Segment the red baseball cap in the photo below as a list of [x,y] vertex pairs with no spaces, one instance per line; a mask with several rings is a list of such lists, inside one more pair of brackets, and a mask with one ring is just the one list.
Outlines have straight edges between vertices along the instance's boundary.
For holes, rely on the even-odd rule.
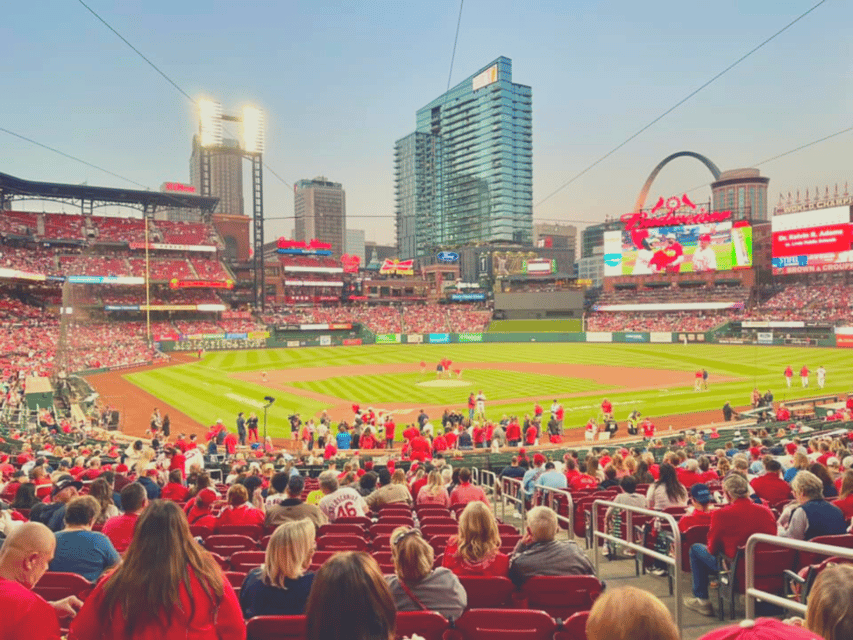
[[117,473],[124,473],[128,472],[128,467],[127,465],[122,463],[122,464],[117,465],[116,470]]
[[533,458],[534,465],[538,465],[543,464],[547,461],[546,460],[545,456],[540,453],[536,453]]
[[777,640],[781,638],[788,640],[822,640],[820,636],[802,627],[786,624],[778,620],[769,618],[760,618],[756,620],[744,620],[737,624],[714,630],[702,636],[699,640]]
[[760,456],[760,449],[756,447],[752,447],[750,450],[750,453],[752,457],[757,458]]
[[202,504],[208,505],[213,503],[217,498],[216,493],[212,489],[206,488],[199,492],[196,498],[196,502]]
[[788,454],[792,455],[796,452],[798,448],[797,444],[793,442],[789,442],[789,443],[785,445],[786,450]]

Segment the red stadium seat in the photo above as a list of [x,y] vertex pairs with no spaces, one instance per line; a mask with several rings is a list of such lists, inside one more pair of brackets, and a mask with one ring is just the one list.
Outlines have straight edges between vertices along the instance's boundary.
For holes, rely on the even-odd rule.
[[73,595],[83,600],[93,588],[94,585],[78,574],[62,572],[53,572],[47,571],[41,578],[37,584],[33,587],[33,591],[48,601],[55,601]]
[[563,622],[563,628],[555,633],[554,640],[587,640],[586,627],[589,615],[588,611],[575,613]]
[[[853,548],[853,534],[841,534],[837,535],[818,536],[812,539],[811,542],[847,548]],[[812,552],[800,551],[797,564],[800,568],[815,564],[821,563],[828,556]]]
[[380,568],[385,575],[390,575],[395,573],[395,569],[391,550],[374,550],[371,554],[380,566]]
[[216,534],[208,537],[204,542],[205,548],[212,552],[217,553],[225,557],[229,557],[234,553],[240,551],[252,551],[258,549],[258,541],[247,536],[241,535],[224,535]]
[[596,577],[584,575],[571,575],[567,576],[535,576],[530,578],[525,582],[516,598],[526,608],[545,611],[553,617],[565,620],[575,613],[590,610],[594,602],[604,589],[603,585]]
[[691,574],[691,569],[689,555],[691,546],[696,543],[707,544],[709,525],[697,525],[689,528],[681,534],[681,554],[682,570]]
[[381,535],[376,535],[371,542],[371,546],[374,551],[386,550],[390,550],[391,546],[390,534],[388,535],[383,534]]
[[435,535],[444,535],[453,536],[458,534],[458,524],[421,524],[421,531],[424,537],[428,538]]
[[225,525],[217,526],[216,531],[217,534],[228,535],[241,535],[246,536],[256,541],[259,541],[263,534],[263,525],[233,525]]
[[213,530],[209,527],[204,526],[200,525],[190,525],[190,531],[193,536],[202,538],[202,540],[206,540],[209,536],[213,534]]
[[460,576],[459,579],[468,594],[468,603],[467,608],[471,609],[490,608],[503,608],[509,606],[512,595],[515,591],[515,586],[508,578],[501,576]]
[[419,514],[419,522],[421,527],[438,525],[453,526],[458,526],[458,522],[449,515],[423,515]]
[[[785,584],[785,570],[793,570],[797,559],[797,554],[796,550],[778,547],[764,543],[758,543],[755,548],[754,568],[755,572],[755,588],[772,594],[783,595]],[[745,547],[739,547],[734,559],[726,560],[728,565],[725,571],[721,572],[719,580],[720,584],[718,592],[718,613],[721,621],[724,617],[724,600],[729,600],[731,618],[735,619],[735,595],[745,593]],[[721,554],[718,557],[718,562],[726,557]]]
[[220,567],[221,569],[226,570],[230,570],[230,565],[227,559],[217,553],[211,552],[210,554]]
[[518,534],[511,535],[507,534],[501,534],[501,542],[500,551],[503,553],[509,554],[513,552],[518,542],[521,540],[522,536]]
[[400,526],[405,526],[403,525],[390,524],[382,523],[378,523],[372,525],[369,530],[370,537],[374,537],[378,535],[389,535],[396,529]]
[[444,637],[448,640],[552,640],[557,627],[555,622],[546,612],[533,610],[469,609],[455,622],[455,628],[448,631]]
[[329,534],[341,534],[354,535],[362,537],[366,536],[365,528],[357,524],[340,524],[336,522],[321,526],[318,531],[318,535],[321,536]]
[[235,553],[230,557],[229,561],[232,571],[243,572],[247,572],[262,565],[265,560],[265,551],[240,551]]
[[396,639],[401,640],[416,634],[427,640],[441,640],[449,627],[448,620],[438,613],[430,611],[416,611],[412,612],[397,612],[396,617]]
[[304,640],[306,633],[306,616],[257,616],[248,620],[246,625],[247,635],[247,640]]
[[271,535],[267,535],[260,539],[260,549],[264,551],[267,549],[269,543],[272,536]]
[[366,551],[368,548],[368,542],[363,537],[343,534],[331,534],[317,538],[317,550],[324,551],[328,550],[335,551]]
[[443,553],[447,546],[448,540],[453,536],[447,535],[434,535],[428,539],[428,542],[432,547],[436,554]]
[[339,551],[337,550],[328,550],[324,551],[315,551],[312,557],[310,567],[310,571],[317,571],[321,567],[323,563]]
[[385,515],[380,513],[378,521],[379,524],[392,524],[396,526],[407,526],[411,527],[414,526],[414,519],[410,516],[396,515]]
[[230,584],[238,596],[243,583],[248,573],[241,570],[238,571],[224,571],[223,574]]
[[365,516],[343,516],[335,519],[335,524],[357,524],[362,526],[368,529],[372,524],[372,520]]
[[498,531],[501,536],[505,534],[514,535],[519,535],[519,531],[518,528],[512,525],[506,524],[500,523],[502,524],[498,524]]

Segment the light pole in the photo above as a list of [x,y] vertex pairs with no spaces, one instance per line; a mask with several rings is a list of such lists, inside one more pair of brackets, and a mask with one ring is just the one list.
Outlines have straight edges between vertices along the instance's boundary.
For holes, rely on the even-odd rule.
[[268,403],[263,406],[264,412],[264,423],[263,430],[264,440],[266,440],[267,434],[267,411],[270,406],[275,402],[275,398],[271,396],[267,396],[263,399]]

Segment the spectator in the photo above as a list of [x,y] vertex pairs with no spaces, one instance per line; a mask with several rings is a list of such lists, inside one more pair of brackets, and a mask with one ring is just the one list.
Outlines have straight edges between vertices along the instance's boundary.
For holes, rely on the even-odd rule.
[[758,497],[766,501],[771,505],[775,505],[791,498],[791,486],[781,478],[781,465],[778,460],[768,455],[763,460],[764,474],[753,479],[750,483],[753,490]]
[[81,640],[95,637],[105,640],[141,640],[155,637],[169,640],[193,637],[203,640],[246,640],[246,631],[236,594],[214,559],[191,536],[185,516],[174,502],[158,500],[150,504],[138,519],[137,531],[123,561],[109,577],[99,583],[71,624],[69,640]]
[[263,525],[265,517],[265,512],[252,505],[249,501],[249,494],[245,486],[241,484],[234,484],[229,489],[227,495],[228,504],[220,513],[217,520],[217,529],[226,525]]
[[810,464],[808,470],[820,479],[823,485],[823,496],[826,498],[834,498],[838,497],[838,492],[833,479],[825,466],[817,462]]
[[169,471],[169,482],[163,488],[161,492],[161,498],[165,500],[170,500],[181,503],[186,502],[189,494],[189,489],[183,485],[183,469],[175,468]]
[[459,485],[450,493],[450,502],[451,506],[459,504],[468,504],[475,501],[483,502],[488,508],[490,504],[482,488],[471,485],[471,473],[468,468],[462,467],[459,472]]
[[390,484],[384,485],[370,494],[366,499],[367,506],[376,511],[389,504],[401,504],[412,505],[412,497],[407,485],[405,472],[401,469],[396,469],[391,477]]
[[[645,496],[636,493],[636,482],[633,476],[624,476],[619,484],[622,489],[622,493],[617,494],[613,501],[614,503],[643,508],[647,508],[647,500]],[[617,522],[621,531],[624,526],[625,517],[622,511],[613,507],[609,507],[605,513],[605,522],[609,532],[614,531]],[[604,555],[609,558],[613,555],[613,549],[609,543],[605,548]]]
[[448,568],[457,575],[470,576],[507,576],[509,557],[499,550],[501,544],[496,521],[488,506],[477,500],[468,504],[462,512],[459,518],[458,534],[448,540],[443,559],[443,566]]
[[680,634],[667,607],[657,598],[647,591],[633,587],[623,587],[606,591],[596,600],[589,614],[586,629],[587,640],[680,640]]
[[393,597],[375,560],[365,552],[341,552],[326,561],[317,573],[306,608],[306,640],[394,640],[396,627],[396,611]]
[[435,611],[448,618],[459,619],[467,605],[467,594],[456,575],[444,566],[433,570],[434,558],[434,550],[423,538],[417,528],[400,527],[391,532],[391,548],[395,569],[395,575],[386,577],[397,611],[411,611],[426,610]]
[[0,548],[0,618],[3,622],[2,631],[4,638],[17,638],[22,636],[42,640],[60,640],[60,629],[58,616],[73,616],[83,603],[73,595],[56,602],[47,602],[31,590],[47,570],[56,546],[56,540],[52,532],[42,523],[30,522],[24,524],[11,533]]
[[100,508],[95,524],[102,525],[110,518],[119,515],[119,509],[114,503],[113,489],[104,477],[99,477],[91,483],[89,493],[98,503]]
[[190,526],[208,527],[213,532],[217,523],[217,519],[212,510],[212,504],[218,499],[216,494],[211,488],[206,488],[201,490],[194,499],[187,515],[188,522]]
[[440,474],[437,470],[433,469],[429,474],[427,483],[418,493],[417,504],[422,505],[426,504],[443,506],[449,509],[450,503],[450,498]]
[[341,517],[349,517],[362,516],[370,512],[364,499],[352,487],[340,487],[334,471],[327,470],[318,477],[320,489],[324,496],[319,503],[319,507],[331,523]]
[[853,469],[849,469],[843,474],[839,498],[833,502],[843,513],[845,520],[850,521],[853,516]]
[[308,518],[314,525],[316,531],[323,525],[327,523],[328,519],[324,512],[316,505],[308,504],[300,498],[305,484],[304,479],[300,474],[289,477],[286,489],[287,499],[268,509],[265,521],[265,527],[269,529],[290,521]]
[[130,545],[139,516],[149,503],[144,487],[138,483],[132,483],[123,488],[121,492],[121,499],[123,514],[109,519],[104,525],[102,531],[110,540],[117,551],[122,555]]
[[260,615],[303,615],[315,574],[308,571],[315,548],[315,529],[312,522],[306,518],[301,520],[292,520],[278,526],[270,538],[266,551],[264,564],[248,573],[240,591],[240,601],[244,617],[249,618]]
[[742,640],[765,639],[805,640],[825,640],[829,637],[819,637],[806,629],[771,618],[759,618],[755,620],[744,620],[737,624],[720,628],[701,636],[698,640]]
[[104,534],[92,531],[92,527],[97,520],[100,510],[100,505],[94,497],[88,495],[75,498],[68,503],[64,519],[66,528],[56,534],[56,551],[49,567],[49,571],[74,573],[80,575],[90,582],[95,582],[106,569],[118,564],[120,557],[110,541]]
[[853,637],[853,611],[850,604],[853,599],[853,567],[847,564],[841,564],[824,569],[817,578],[809,595],[805,623],[805,627],[825,640],[846,640]]
[[778,535],[799,540],[809,540],[818,536],[843,534],[847,527],[843,514],[839,508],[824,499],[823,494],[823,484],[818,477],[807,471],[801,471],[794,479],[792,484],[795,500],[798,506],[786,511],[780,518]]
[[11,509],[31,509],[37,504],[41,502],[36,495],[36,485],[29,483],[22,484],[19,484],[14,494],[14,498],[11,504]]
[[713,610],[708,594],[709,575],[717,571],[716,553],[722,553],[731,558],[735,556],[738,547],[745,544],[750,535],[757,533],[776,534],[776,525],[772,512],[765,507],[756,504],[749,499],[750,489],[745,477],[734,472],[723,481],[723,490],[730,504],[712,513],[707,546],[697,542],[690,548],[690,561],[693,584],[693,597],[684,599],[684,606],[707,616],[713,616]]
[[654,484],[649,487],[647,495],[648,505],[649,509],[653,509],[662,511],[669,507],[676,506],[686,506],[687,502],[687,491],[683,485],[678,481],[675,469],[670,463],[664,463],[660,465],[659,473],[660,472],[659,478]]
[[536,486],[541,486],[559,489],[566,489],[568,485],[567,479],[565,474],[559,471],[557,471],[554,463],[549,461],[545,464],[544,471],[539,477]]
[[693,526],[710,526],[712,511],[712,497],[709,489],[707,485],[703,483],[697,483],[692,486],[690,490],[692,509],[678,520],[678,527],[680,532],[683,533]]
[[38,503],[32,509],[29,516],[30,521],[40,522],[56,533],[63,528],[66,504],[78,495],[78,491],[82,488],[82,482],[77,481],[70,475],[61,475],[54,483],[51,493],[51,503]]
[[555,539],[559,528],[556,513],[548,507],[538,506],[528,511],[527,530],[523,538],[519,541],[510,558],[509,577],[518,587],[529,578],[535,576],[584,575],[594,575],[594,569],[587,557],[574,541],[559,541]]

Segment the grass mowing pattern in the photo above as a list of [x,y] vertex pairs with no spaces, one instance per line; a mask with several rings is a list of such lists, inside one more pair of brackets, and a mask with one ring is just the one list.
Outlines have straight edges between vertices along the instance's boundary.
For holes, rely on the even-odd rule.
[[[246,401],[259,403],[266,394],[278,398],[269,411],[268,432],[275,437],[289,437],[288,415],[296,410],[304,416],[318,413],[328,406],[303,396],[227,377],[228,373],[393,363],[411,363],[411,374],[348,376],[308,382],[295,382],[293,386],[381,408],[383,402],[405,402],[463,408],[469,391],[482,388],[487,397],[487,415],[492,418],[514,413],[521,416],[532,411],[532,403],[501,403],[501,399],[538,397],[546,410],[555,396],[566,407],[566,428],[581,427],[590,417],[598,414],[601,399],[606,395],[613,403],[617,419],[624,419],[633,407],[652,417],[719,409],[728,400],[735,406],[747,405],[754,386],[763,392],[772,389],[778,402],[820,394],[813,373],[809,390],[802,390],[797,375],[792,390],[786,389],[782,371],[789,363],[797,372],[804,363],[813,371],[822,363],[828,370],[825,393],[847,393],[851,386],[848,372],[853,364],[853,352],[843,349],[717,345],[679,345],[554,343],[491,344],[390,345],[221,352],[212,352],[199,362],[127,375],[129,381],[170,403],[205,425],[221,418],[231,426],[238,410],[261,412]],[[602,388],[593,381],[495,369],[463,370],[463,378],[475,383],[469,388],[443,389],[416,387],[416,381],[434,379],[434,364],[444,356],[456,362],[529,362],[590,364],[684,371],[684,382],[676,387],[646,391],[621,391],[614,387]],[[710,391],[693,392],[693,374],[699,367],[709,370]],[[599,390],[601,394],[567,399],[563,394]],[[427,362],[428,372],[420,375],[419,361]],[[729,383],[718,382],[723,377],[738,379]],[[666,429],[666,418],[659,419],[658,426]]]

